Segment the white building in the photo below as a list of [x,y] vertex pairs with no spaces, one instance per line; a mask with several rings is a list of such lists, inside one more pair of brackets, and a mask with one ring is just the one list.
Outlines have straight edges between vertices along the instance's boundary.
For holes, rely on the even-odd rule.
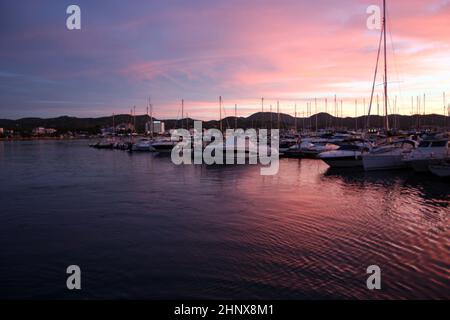
[[45,135],[45,130],[47,130],[43,127],[36,127],[38,128],[34,128],[33,131],[33,135]]
[[57,131],[57,130],[50,128],[38,127],[34,129],[33,130],[33,135],[41,136],[46,135],[51,135],[56,133]]
[[145,125],[145,130],[147,134],[153,133],[156,134],[163,134],[165,131],[165,126],[164,122],[160,121],[155,121],[151,122],[147,122]]

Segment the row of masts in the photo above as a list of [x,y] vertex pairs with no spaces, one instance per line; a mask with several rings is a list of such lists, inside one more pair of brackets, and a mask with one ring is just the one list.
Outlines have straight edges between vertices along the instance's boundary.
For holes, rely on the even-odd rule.
[[[319,128],[318,121],[319,113],[331,114],[335,119],[326,118],[325,121],[325,128],[340,127],[338,122],[349,115],[344,116],[344,99],[339,99],[334,94],[334,110],[329,110],[329,98],[313,98],[306,102],[306,110],[299,113],[297,103],[294,103],[294,127],[297,132],[299,116],[302,121],[302,128],[315,129],[317,132]],[[421,125],[420,120],[421,115],[426,116],[426,110],[427,94],[421,96],[411,97],[411,110],[410,115],[416,116],[416,127],[420,128]],[[370,115],[370,111],[366,114],[364,111],[361,116],[359,112],[361,99],[354,99],[354,107],[355,129],[370,129],[370,120],[374,115]],[[393,129],[398,128],[398,117],[400,114],[397,101],[397,95],[391,102],[392,106],[391,118],[393,121]],[[181,99],[181,128],[188,129],[189,119],[185,119],[185,100]],[[223,104],[223,99],[221,95],[219,98],[219,130],[223,131],[223,115],[225,111]],[[149,96],[147,101],[146,114],[150,121],[151,126],[153,122],[153,105]],[[277,123],[276,127],[281,129],[281,122],[280,101],[277,99],[276,104]],[[446,94],[444,91],[442,95],[444,108],[444,115],[450,118],[450,106],[446,107]],[[385,108],[384,115],[380,115],[380,97],[376,94],[377,116],[384,116],[384,118],[389,118]],[[238,104],[234,104],[234,128],[238,129]],[[133,127],[136,128],[136,106],[131,108],[130,114]],[[272,104],[269,104],[269,118],[270,127],[272,130],[273,119]],[[368,115],[367,120],[367,124],[358,124],[358,118]],[[266,110],[265,105],[266,99],[261,97],[261,112],[264,114]],[[362,98],[362,105],[366,110],[366,99]],[[112,114],[113,127],[115,127],[115,113]],[[384,107],[390,103],[383,102]],[[387,125],[384,119],[383,126]],[[263,123],[268,121],[261,120]],[[152,136],[153,130],[150,130]],[[321,104],[318,100],[322,100]],[[323,106],[320,109],[319,105]]]
[[[337,122],[344,117],[344,99],[339,99],[334,94],[334,110],[329,110],[329,100],[327,97],[323,98],[313,98],[306,102],[306,110],[299,113],[297,103],[294,103],[294,125],[296,132],[298,129],[298,120],[299,116],[303,123],[302,127],[314,128],[318,132],[318,117],[321,112],[334,116]],[[411,110],[410,115],[416,116],[416,127],[420,128],[420,115],[426,116],[426,110],[427,96],[424,92],[423,96],[411,96]],[[400,114],[397,101],[397,96],[391,101],[392,105],[391,117],[393,120],[393,129],[397,128],[397,118]],[[354,99],[354,107],[355,129],[358,130],[358,118],[366,115],[365,111],[361,116],[359,113],[360,103],[361,99]],[[222,95],[219,98],[219,129],[223,132],[223,113],[225,113]],[[181,128],[188,128],[189,119],[185,119],[185,100],[181,99]],[[150,123],[153,124],[153,105],[149,96],[146,109],[146,114],[150,119]],[[276,100],[277,127],[281,128],[280,100]],[[444,110],[444,116],[450,117],[450,106],[446,106],[446,94],[444,91],[442,95]],[[238,104],[234,104],[234,127],[238,128]],[[136,128],[136,105],[130,111],[131,118],[134,128]],[[325,128],[335,127],[339,127],[339,123],[332,123],[334,119],[326,119]],[[376,96],[377,116],[380,116],[380,98],[378,94]],[[271,128],[272,128],[273,119],[272,104],[269,104],[269,113]],[[266,112],[265,105],[266,99],[261,97],[261,113]],[[369,104],[369,109],[366,128],[370,128],[369,122],[371,117],[370,110],[371,106]],[[364,111],[366,108],[366,100],[365,98],[362,99]],[[112,114],[113,127],[115,127],[115,113]],[[386,109],[384,111],[384,118],[389,118]],[[386,104],[384,100],[383,106],[389,105],[389,100]],[[308,117],[309,124],[304,123]],[[319,105],[323,106],[320,111]],[[317,102],[322,99],[322,103]],[[386,122],[382,123],[385,127]],[[361,129],[365,127],[362,124]],[[183,122],[186,121],[186,126]]]

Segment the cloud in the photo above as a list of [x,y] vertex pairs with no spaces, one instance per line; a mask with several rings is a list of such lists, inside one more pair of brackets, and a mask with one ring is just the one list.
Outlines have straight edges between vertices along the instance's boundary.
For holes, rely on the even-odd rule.
[[[5,110],[13,104],[16,110],[44,110],[41,104],[33,107],[30,101],[73,101],[76,96],[79,100],[79,116],[89,111],[84,105],[90,101],[100,101],[106,108],[94,107],[101,114],[128,109],[130,105],[145,106],[146,97],[151,95],[155,105],[155,112],[167,117],[176,116],[178,101],[182,98],[193,103],[193,117],[203,118],[213,116],[218,95],[241,105],[241,110],[257,110],[258,99],[262,96],[272,99],[287,99],[290,106],[298,100],[301,108],[305,107],[302,101],[314,97],[332,97],[336,94],[348,100],[361,99],[369,97],[374,69],[379,33],[366,28],[366,9],[374,1],[358,0],[344,0],[337,2],[329,0],[303,1],[295,0],[265,1],[171,1],[156,3],[141,0],[128,4],[118,1],[108,1],[108,5],[82,0],[79,5],[82,9],[83,23],[81,32],[69,32],[64,29],[64,5],[46,1],[28,6],[11,2],[5,5],[4,15],[8,15],[8,25],[0,34],[4,40],[0,46],[0,69],[5,74],[22,74],[55,82],[29,85],[29,81],[19,80],[14,84],[30,87],[37,99],[26,99],[9,86],[10,80],[0,74],[0,94],[8,98],[0,102],[0,110],[13,116],[14,112]],[[450,16],[450,1],[436,0],[389,1],[389,44],[389,78],[394,84],[389,87],[392,96],[399,95],[405,114],[410,96],[426,93],[431,96],[442,96],[442,92],[450,87],[450,78],[444,76],[449,66],[450,34],[446,29]],[[442,110],[438,98],[429,110]],[[56,84],[59,92],[53,93]]]

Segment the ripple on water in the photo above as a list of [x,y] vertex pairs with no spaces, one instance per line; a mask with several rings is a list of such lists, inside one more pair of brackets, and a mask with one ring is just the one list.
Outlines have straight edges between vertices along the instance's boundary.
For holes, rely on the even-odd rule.
[[[281,159],[279,174],[270,178],[260,176],[258,167],[238,166],[174,166],[169,158],[149,154],[132,154],[87,148],[85,142],[61,142],[49,141],[18,144],[2,144],[0,180],[11,182],[0,186],[0,197],[3,212],[0,218],[1,261],[8,261],[0,266],[1,297],[65,297],[64,292],[55,289],[61,269],[68,264],[79,263],[85,268],[88,285],[85,298],[272,298],[276,299],[365,298],[369,299],[448,298],[450,293],[450,235],[448,224],[450,186],[445,181],[407,171],[372,173],[330,170],[321,161]],[[382,268],[383,290],[375,293],[366,289],[366,267],[374,263]]]

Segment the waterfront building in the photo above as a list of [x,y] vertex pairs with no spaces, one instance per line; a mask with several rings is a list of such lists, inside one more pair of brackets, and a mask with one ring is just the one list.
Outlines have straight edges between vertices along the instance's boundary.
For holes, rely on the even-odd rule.
[[145,124],[145,130],[147,134],[153,133],[156,134],[163,134],[165,131],[165,123],[161,121],[156,121],[150,122],[150,121]]

